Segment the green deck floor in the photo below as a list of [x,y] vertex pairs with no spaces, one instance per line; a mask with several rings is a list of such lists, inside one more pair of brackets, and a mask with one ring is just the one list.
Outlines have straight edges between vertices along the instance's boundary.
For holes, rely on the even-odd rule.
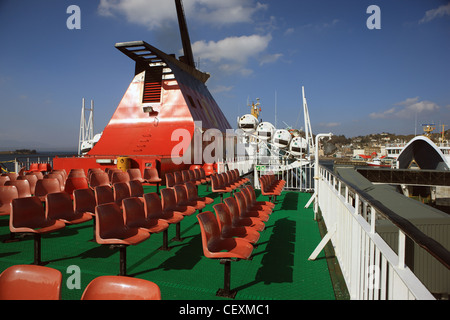
[[[308,261],[309,256],[321,240],[319,230],[312,209],[303,209],[311,194],[283,191],[259,241],[259,246],[253,251],[253,260],[233,262],[231,266],[231,288],[239,290],[235,300],[335,300],[335,295],[323,251],[315,261]],[[183,242],[170,242],[171,250],[167,252],[158,250],[162,243],[162,234],[154,234],[146,241],[136,246],[127,247],[127,273],[132,276],[153,281],[159,285],[164,300],[205,300],[222,299],[215,296],[217,289],[223,287],[223,266],[218,261],[205,258],[202,251],[200,229],[195,215],[184,218],[181,224]],[[119,273],[119,254],[117,250],[90,241],[93,237],[92,221],[78,225],[68,226],[59,232],[44,235],[42,239],[42,260],[48,262],[47,266],[60,270],[63,275],[62,299],[71,300],[79,300],[86,285],[96,277],[103,275],[114,275]],[[9,236],[8,216],[2,216],[0,220],[0,271],[17,264],[30,264],[33,260],[33,237],[27,236],[18,242],[3,243]],[[79,266],[81,273],[81,289],[69,289],[66,284],[73,274],[67,270],[72,265]],[[206,191],[205,186],[200,186],[199,194],[214,197],[216,203],[220,201],[218,196]],[[175,225],[169,227],[169,240],[175,235]],[[146,192],[155,191],[155,187],[145,187]],[[211,204],[203,210],[213,210]],[[258,196],[258,200],[266,200],[263,196]]]

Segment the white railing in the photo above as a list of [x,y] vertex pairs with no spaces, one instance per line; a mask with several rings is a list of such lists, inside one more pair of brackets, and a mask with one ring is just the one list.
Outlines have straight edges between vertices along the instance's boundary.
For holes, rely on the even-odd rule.
[[[375,230],[376,219],[385,214],[353,188],[324,167],[320,166],[318,178],[318,203],[324,221],[329,232],[321,243],[328,242],[326,238],[331,240],[345,280],[351,299],[385,300],[424,299],[436,299],[410,269],[405,265],[406,237],[404,230],[399,229],[398,250],[396,254]],[[449,256],[443,249],[444,260]],[[411,237],[411,231],[407,235]]]

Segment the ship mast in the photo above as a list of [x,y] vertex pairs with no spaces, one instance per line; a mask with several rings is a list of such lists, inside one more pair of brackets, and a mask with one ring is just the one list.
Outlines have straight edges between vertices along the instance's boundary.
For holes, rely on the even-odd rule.
[[180,57],[180,60],[190,66],[195,67],[192,49],[186,21],[183,6],[181,0],[175,0],[175,2],[177,13],[181,38],[183,47],[184,57]]

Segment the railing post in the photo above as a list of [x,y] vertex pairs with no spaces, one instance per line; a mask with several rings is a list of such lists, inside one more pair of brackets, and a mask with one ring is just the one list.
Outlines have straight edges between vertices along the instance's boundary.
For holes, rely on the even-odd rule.
[[400,269],[404,269],[405,267],[405,261],[406,241],[406,237],[405,233],[401,230],[399,229],[398,249],[398,266]]

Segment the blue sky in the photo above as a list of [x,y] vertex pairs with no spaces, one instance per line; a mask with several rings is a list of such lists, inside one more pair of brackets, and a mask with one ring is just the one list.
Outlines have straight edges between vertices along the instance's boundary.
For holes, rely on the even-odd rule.
[[[303,127],[301,87],[305,86],[313,133],[331,132],[349,137],[382,132],[409,134],[421,131],[420,124],[432,122],[450,129],[450,2],[434,0],[341,0],[314,1],[290,0],[183,0],[196,62],[202,71],[211,73],[208,87],[231,124],[236,127],[236,118],[250,110],[246,104],[259,98],[262,106],[262,120],[274,123],[276,104],[277,126]],[[143,40],[168,53],[181,54],[181,44],[173,0],[41,0],[0,0],[0,109],[0,149],[24,148],[77,150],[82,97],[95,103],[95,132],[101,132],[111,117],[133,77],[135,63],[113,47],[116,42]],[[81,11],[81,29],[68,30],[66,22],[71,15],[66,12],[69,5],[78,5]],[[370,4],[380,7],[381,29],[368,29],[366,23],[371,14],[366,12]]]

